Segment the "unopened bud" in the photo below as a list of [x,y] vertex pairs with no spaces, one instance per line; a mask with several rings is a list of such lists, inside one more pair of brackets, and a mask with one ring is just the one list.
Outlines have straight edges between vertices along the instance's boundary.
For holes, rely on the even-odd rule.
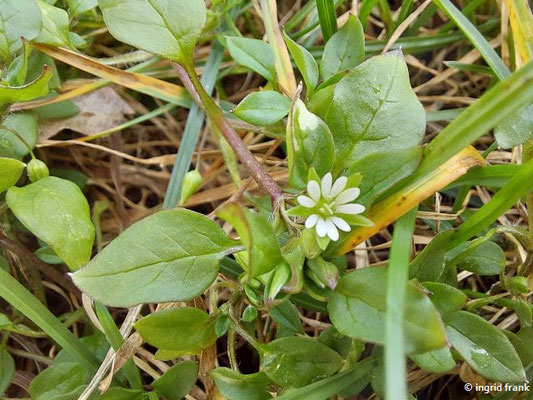
[[[308,268],[314,273],[309,276],[318,286],[323,288],[326,286],[333,290],[334,290],[338,282],[339,278],[339,272],[337,266],[325,260],[321,257],[316,257],[316,258],[308,260],[307,263]],[[319,282],[315,281],[316,278]],[[313,276],[315,277],[313,280]]]
[[198,190],[202,182],[202,177],[200,173],[197,169],[192,170],[186,173],[184,179],[181,192],[180,203],[182,205]]
[[49,172],[48,168],[45,163],[40,160],[36,159],[32,159],[27,166],[27,170],[28,176],[31,182],[36,182],[43,178],[49,177]]

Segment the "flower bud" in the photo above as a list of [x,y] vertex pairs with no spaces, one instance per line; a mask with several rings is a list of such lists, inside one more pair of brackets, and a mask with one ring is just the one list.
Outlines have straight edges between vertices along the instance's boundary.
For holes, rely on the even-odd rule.
[[312,274],[308,275],[319,287],[323,288],[326,286],[333,290],[334,290],[338,282],[339,278],[339,272],[337,266],[325,260],[321,257],[317,257],[307,261],[307,265]]
[[304,229],[301,233],[300,240],[302,249],[304,253],[306,258],[312,259],[320,255],[322,251],[317,240],[314,230],[308,229]]
[[274,300],[285,284],[289,281],[291,273],[289,265],[285,261],[281,261],[276,267],[273,271],[270,282],[268,283],[266,303],[270,303]]
[[202,177],[198,170],[196,169],[186,173],[183,182],[180,200],[180,204],[182,205],[197,191],[200,186],[202,182]]
[[38,181],[41,179],[49,176],[49,172],[48,168],[45,163],[40,160],[36,159],[32,159],[27,166],[27,171],[29,179],[33,183]]

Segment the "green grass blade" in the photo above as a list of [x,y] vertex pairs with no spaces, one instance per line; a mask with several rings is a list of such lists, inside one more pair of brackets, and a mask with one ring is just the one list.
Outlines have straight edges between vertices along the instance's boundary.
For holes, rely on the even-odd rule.
[[388,269],[386,299],[385,340],[385,396],[387,400],[407,400],[407,389],[405,343],[405,336],[403,328],[404,309],[409,270],[409,259],[416,216],[416,207],[397,221],[394,227],[394,231]]
[[487,63],[493,70],[497,77],[502,80],[509,76],[510,72],[496,52],[471,22],[452,4],[450,0],[433,0],[436,5],[449,16],[449,17],[465,35],[480,53]]
[[481,208],[470,218],[458,228],[451,238],[449,245],[450,249],[455,247],[468,240],[489,226],[499,217],[512,207],[519,199],[533,187],[533,159],[527,163],[522,165],[520,171]]
[[34,323],[68,353],[85,366],[89,371],[94,372],[99,364],[97,359],[72,332],[67,329],[50,311],[25,288],[5,270],[0,267],[0,296],[23,314]]
[[409,180],[409,182],[435,169],[462,149],[484,135],[518,109],[528,104],[533,97],[533,62],[529,62],[506,79],[497,84],[454,120],[426,147],[424,159],[419,169]]
[[[102,326],[107,340],[116,352],[124,342],[124,340],[112,317],[106,307],[98,302],[95,302],[95,311]],[[124,366],[123,369],[132,389],[143,390],[143,385],[139,371],[131,358]]]
[[500,188],[506,185],[524,166],[520,164],[509,164],[505,165],[494,165],[470,169],[470,171],[447,187],[448,189],[465,186],[470,187],[476,185]]
[[[163,204],[163,208],[173,208],[177,206],[181,195],[181,191],[184,177],[189,170],[193,155],[205,118],[205,113],[197,104],[193,104],[190,109],[180,145]],[[212,94],[216,81],[220,64],[223,58],[224,48],[219,42],[216,42],[207,60],[201,81],[208,94]]]
[[363,0],[359,12],[359,18],[363,27],[365,27],[369,16],[373,8],[377,5],[378,1],[379,0]]
[[335,10],[334,1],[332,0],[316,0],[317,9],[321,28],[324,39],[326,43],[337,30],[337,26]]

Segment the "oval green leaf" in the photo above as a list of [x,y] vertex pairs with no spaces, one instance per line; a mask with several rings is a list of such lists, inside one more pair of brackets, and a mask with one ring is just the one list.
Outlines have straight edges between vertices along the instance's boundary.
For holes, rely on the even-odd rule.
[[77,185],[72,182],[56,177],[47,177],[23,187],[13,187],[9,189],[6,198],[8,206],[23,225],[40,239],[49,245],[71,270],[76,270],[88,262],[90,258],[95,234],[95,230],[90,217],[90,209],[85,197]]
[[246,67],[256,72],[271,82],[275,82],[275,56],[271,47],[266,43],[260,40],[241,37],[227,37],[227,45],[231,56],[237,63]]
[[268,126],[280,121],[288,114],[290,106],[290,101],[285,96],[275,91],[265,90],[263,91],[253,92],[246,96],[233,111],[233,114],[239,118],[251,124],[259,126]]
[[6,158],[0,157],[0,193],[1,193],[13,186],[17,182],[25,168],[25,164],[18,160],[10,158]]
[[78,287],[90,296],[107,305],[119,307],[129,307],[137,304],[150,302],[185,301],[202,294],[214,280],[218,272],[218,263],[222,257],[235,251],[237,243],[229,238],[216,223],[201,214],[181,209],[162,211],[146,218],[131,226],[106,247],[85,267],[73,274],[73,280]]
[[180,400],[186,396],[195,384],[198,376],[198,363],[191,361],[184,361],[174,365],[169,369],[159,378],[152,383],[153,389],[160,395],[169,400]]
[[266,389],[273,383],[264,372],[244,375],[228,368],[216,368],[210,374],[220,392],[225,398],[233,400],[267,400],[273,398]]

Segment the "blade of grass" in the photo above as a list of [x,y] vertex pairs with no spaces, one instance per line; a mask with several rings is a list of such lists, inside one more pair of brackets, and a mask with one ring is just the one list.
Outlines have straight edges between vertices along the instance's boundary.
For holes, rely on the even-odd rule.
[[326,43],[337,30],[337,26],[336,15],[335,11],[334,0],[316,0],[316,3],[320,24],[324,40]]
[[34,323],[68,353],[86,367],[88,371],[94,372],[99,364],[95,355],[89,351],[81,341],[70,331],[38,300],[14,278],[7,272],[0,267],[0,296]]
[[474,185],[486,186],[496,188],[500,188],[504,186],[522,169],[522,165],[518,164],[508,164],[506,165],[494,165],[471,169],[470,171],[448,186],[446,189],[450,189],[463,186],[470,187]]
[[509,10],[509,17],[511,24],[513,34],[513,38],[518,48],[522,60],[527,61],[531,60],[533,57],[533,16],[527,0],[505,0],[505,4]]
[[385,336],[384,362],[385,368],[385,400],[406,400],[407,396],[405,344],[405,334],[403,328],[405,298],[409,272],[409,261],[416,217],[417,208],[414,208],[398,220],[394,226],[394,230],[388,267],[386,301]]
[[498,55],[479,31],[449,0],[433,0],[436,5],[444,12],[445,12],[448,16],[465,35],[480,53],[487,63],[493,70],[497,77],[502,80],[509,76],[510,72]]
[[[107,308],[98,302],[95,302],[95,311],[104,331],[107,340],[116,352],[125,341],[116,325],[114,320]],[[126,363],[123,368],[129,383],[132,389],[142,390],[143,385],[139,371],[131,358]]]
[[[471,0],[461,11],[461,12],[464,16],[468,18],[472,18],[473,15],[476,10],[482,5],[486,3],[486,0]],[[447,32],[455,28],[455,25],[453,21],[449,21],[439,29],[439,32]]]
[[525,194],[533,187],[533,159],[522,166],[519,172],[501,189],[480,209],[464,223],[460,226],[452,236],[449,243],[449,248],[451,249],[465,242],[489,226],[499,217],[506,212]]
[[430,196],[446,187],[473,167],[482,165],[485,161],[474,148],[469,146],[447,161],[436,169],[431,171],[405,186],[400,190],[372,206],[366,215],[375,224],[370,227],[359,227],[328,248],[328,255],[341,255],[353,250],[356,246],[372,236],[408,212]]
[[359,18],[363,27],[365,27],[367,23],[368,17],[372,11],[372,10],[377,4],[379,0],[363,0],[359,12]]
[[137,73],[125,71],[99,63],[98,61],[76,52],[62,48],[49,46],[41,44],[34,44],[32,45],[46,54],[56,59],[66,63],[79,69],[133,90],[161,99],[167,102],[188,108],[191,108],[191,99],[189,94],[186,89],[181,86]]

